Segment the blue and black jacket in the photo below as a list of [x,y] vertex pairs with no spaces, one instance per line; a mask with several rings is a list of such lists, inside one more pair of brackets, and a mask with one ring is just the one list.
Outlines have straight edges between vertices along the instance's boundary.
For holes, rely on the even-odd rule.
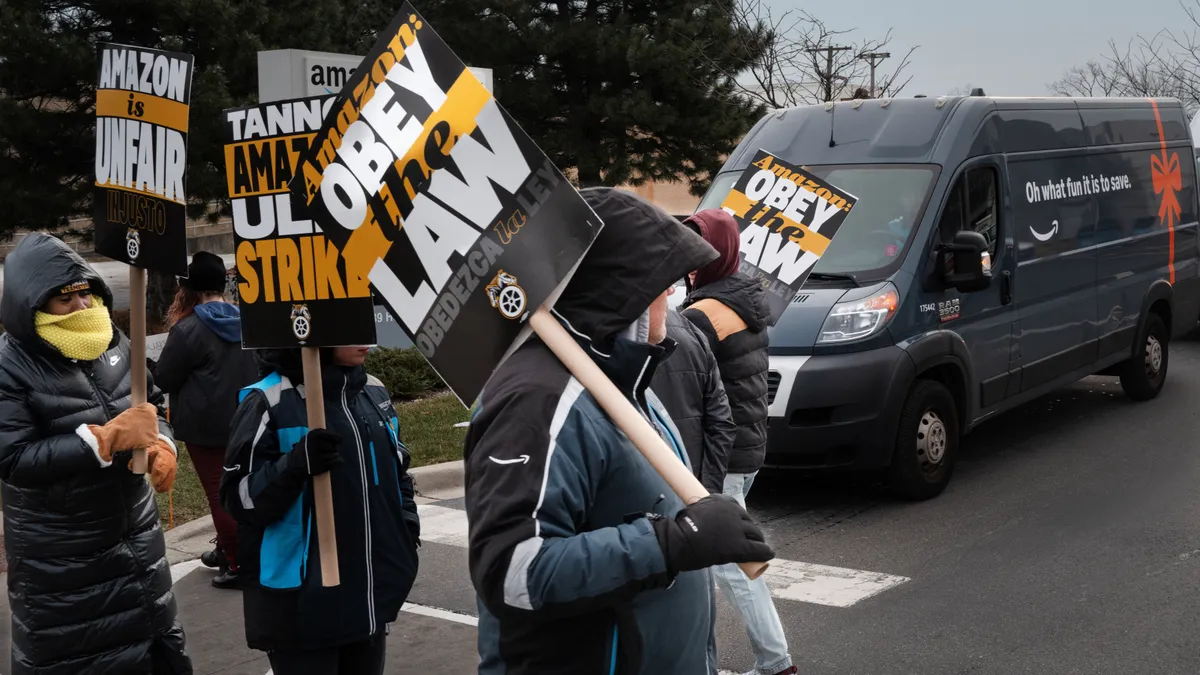
[[270,374],[244,391],[233,421],[220,491],[222,504],[238,522],[240,572],[249,580],[243,591],[247,644],[261,650],[329,647],[356,642],[380,632],[395,619],[416,578],[419,526],[411,479],[407,473],[409,454],[400,439],[398,420],[386,388],[362,368],[323,367],[322,374],[327,428],[341,436],[343,464],[330,471],[341,585],[328,588],[322,586],[311,479],[303,470],[289,469],[284,456],[309,431],[298,352],[276,352],[267,356]]
[[[577,675],[715,675],[713,582],[707,570],[671,575],[648,514],[673,518],[684,505],[589,394],[542,342],[532,337],[493,374],[471,420],[465,450],[466,505],[470,524],[469,566],[479,602],[480,675],[526,675],[554,673]],[[580,192],[606,224],[555,306],[560,322],[685,462],[688,458],[676,428],[648,385],[658,364],[671,353],[671,344],[648,345],[646,316],[652,300],[679,278],[716,257],[715,250],[664,213],[624,192],[591,188]]]

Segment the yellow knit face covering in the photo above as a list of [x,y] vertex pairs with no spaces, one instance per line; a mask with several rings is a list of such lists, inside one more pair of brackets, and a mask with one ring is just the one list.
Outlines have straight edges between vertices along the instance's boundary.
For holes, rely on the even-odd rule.
[[93,307],[64,315],[54,315],[39,311],[35,313],[35,324],[38,335],[70,359],[89,361],[96,359],[108,349],[113,337],[113,330],[109,313],[98,295],[93,295]]

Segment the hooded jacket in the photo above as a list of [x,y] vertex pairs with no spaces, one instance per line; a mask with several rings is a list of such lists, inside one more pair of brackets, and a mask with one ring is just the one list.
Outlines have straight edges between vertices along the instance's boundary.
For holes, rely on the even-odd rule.
[[[466,507],[470,523],[469,568],[479,599],[480,675],[528,675],[536,673],[694,675],[715,672],[713,629],[715,608],[709,571],[687,572],[670,580],[661,548],[646,513],[673,517],[684,505],[542,341],[531,337],[494,373],[475,408],[465,445]],[[605,224],[556,304],[554,313],[606,374],[655,427],[686,464],[687,456],[674,426],[648,385],[658,365],[671,347],[628,338],[654,298],[683,275],[714,258],[713,249],[669,216],[630,194],[604,187],[580,192]]]
[[736,433],[727,396],[721,380],[718,366],[705,335],[693,324],[677,312],[670,311],[667,318],[668,329],[667,336],[675,342],[674,352],[658,367],[651,384],[679,431],[695,475],[710,493],[721,494],[730,450]]
[[[765,291],[760,282],[735,272],[699,285],[703,275],[697,275],[697,286],[680,306],[681,312],[704,333],[716,358],[737,430],[727,465],[728,473],[752,473],[760,470],[765,460],[768,408],[767,392],[769,307]],[[705,240],[713,244],[725,260],[738,260],[737,239],[728,236],[729,231],[736,232],[736,224],[726,212],[714,209],[700,212],[685,221],[698,229]]]
[[[116,328],[110,348],[93,362],[70,361],[36,334],[33,314],[64,285],[82,279],[111,308],[112,292],[82,258],[58,239],[39,233],[28,234],[7,259],[0,315],[7,333],[0,339],[0,471],[12,630],[11,674],[18,675],[74,675],[80,673],[192,673],[175,603],[156,501],[146,480],[127,471],[128,453],[118,453],[107,468],[77,430],[83,425],[103,425],[131,405],[129,341]],[[171,429],[161,415],[162,394],[151,380],[147,388],[149,401],[160,407],[159,433],[170,441]]]
[[396,617],[416,578],[419,526],[407,449],[400,440],[398,418],[385,387],[362,368],[322,367],[322,383],[327,429],[340,435],[343,463],[330,471],[340,577],[339,587],[323,588],[313,505],[312,480],[305,471],[287,468],[285,455],[309,432],[299,349],[263,352],[265,378],[242,391],[242,400],[234,417],[220,489],[221,504],[238,521],[239,569],[246,580],[243,596],[246,639],[249,647],[263,651],[325,648],[359,642],[384,630]]
[[158,384],[170,397],[172,422],[177,438],[185,442],[208,447],[224,448],[228,440],[230,422],[238,403],[238,391],[258,380],[254,352],[242,350],[239,309],[235,306],[221,301],[196,305],[193,314],[184,318],[172,327],[155,368],[155,377]]

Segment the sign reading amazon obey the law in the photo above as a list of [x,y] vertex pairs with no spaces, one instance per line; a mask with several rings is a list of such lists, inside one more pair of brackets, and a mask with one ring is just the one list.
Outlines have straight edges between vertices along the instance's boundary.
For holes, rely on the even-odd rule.
[[567,276],[603,226],[573,187],[412,7],[406,4],[343,88],[290,184],[326,237],[340,249],[348,276],[365,276],[426,359],[464,403],[473,401],[522,328],[523,322]]

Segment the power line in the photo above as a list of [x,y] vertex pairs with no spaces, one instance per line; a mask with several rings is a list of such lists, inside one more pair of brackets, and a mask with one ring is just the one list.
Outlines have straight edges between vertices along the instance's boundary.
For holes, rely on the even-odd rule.
[[835,52],[848,51],[853,47],[845,46],[832,46],[806,48],[805,51],[811,53],[826,52],[827,58],[827,69],[823,75],[818,67],[818,76],[825,84],[825,102],[833,101],[833,56]]
[[879,63],[891,56],[890,52],[871,52],[861,54],[858,58],[868,61],[870,68],[870,97],[876,98],[876,86],[875,71]]

